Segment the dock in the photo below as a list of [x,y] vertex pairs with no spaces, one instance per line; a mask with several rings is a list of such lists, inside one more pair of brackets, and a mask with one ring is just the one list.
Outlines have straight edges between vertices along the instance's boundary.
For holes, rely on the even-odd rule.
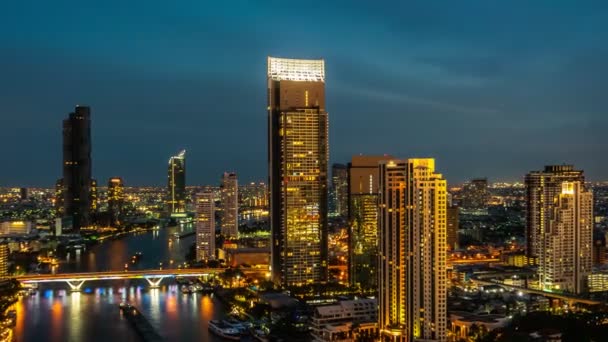
[[136,307],[129,304],[121,304],[120,309],[122,313],[127,320],[135,329],[144,342],[156,342],[165,341],[162,337],[153,327],[146,318]]

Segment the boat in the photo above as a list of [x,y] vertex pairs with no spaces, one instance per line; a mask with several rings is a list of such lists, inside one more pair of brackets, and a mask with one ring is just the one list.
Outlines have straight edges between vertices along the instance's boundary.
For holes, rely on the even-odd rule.
[[185,285],[181,287],[181,292],[185,294],[190,294],[192,292],[188,286]]
[[254,338],[261,342],[267,342],[269,341],[268,334],[265,330],[259,329],[252,329],[252,333]]
[[223,338],[236,341],[241,339],[241,334],[237,329],[233,328],[228,324],[224,321],[216,320],[210,320],[209,323],[209,330],[213,333]]

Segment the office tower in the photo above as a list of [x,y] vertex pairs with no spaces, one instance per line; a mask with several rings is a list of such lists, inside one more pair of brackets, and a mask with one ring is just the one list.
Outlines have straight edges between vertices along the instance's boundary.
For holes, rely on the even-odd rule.
[[584,178],[583,171],[578,170],[574,170],[573,165],[548,165],[541,171],[532,171],[525,176],[526,193],[526,248],[528,257],[538,257],[542,232],[549,231],[549,224],[553,210],[554,204],[558,196],[562,191],[562,182],[579,182],[584,185]]
[[551,211],[549,216],[548,229],[539,235],[539,276],[541,288],[548,291],[564,291],[579,294],[586,290],[586,280],[592,268],[593,214],[593,196],[591,192],[585,189],[584,183],[577,181],[563,181],[561,185],[561,192],[549,200],[554,204],[547,209]]
[[122,178],[118,177],[111,177],[108,182],[108,191],[107,196],[108,206],[108,210],[111,220],[111,224],[116,227],[120,226],[122,218],[124,203],[124,184]]
[[325,109],[325,77],[323,60],[303,60],[268,57],[268,150],[271,217],[271,268],[273,280],[284,285],[299,285],[325,281],[327,277],[327,170],[329,153],[328,146],[328,115]]
[[378,221],[378,184],[379,162],[383,160],[391,159],[391,156],[353,156],[351,161],[348,165],[349,241],[349,281],[351,285],[365,289],[377,289]]
[[453,250],[458,249],[459,243],[458,237],[459,223],[459,208],[456,206],[448,206],[447,208],[446,235],[447,243],[446,243],[448,250]]
[[91,179],[90,188],[90,213],[92,214],[97,212],[98,206],[98,199],[97,182],[95,179]]
[[8,277],[8,270],[9,248],[7,243],[0,242],[0,280],[4,279]]
[[168,210],[171,215],[177,214],[177,216],[186,212],[186,191],[185,187],[186,181],[186,161],[185,157],[186,151],[182,150],[177,155],[170,157],[168,164],[168,193],[167,202]]
[[346,217],[348,214],[348,173],[346,165],[340,164],[332,164],[332,181],[331,192],[332,214],[335,216],[339,216]]
[[486,178],[476,178],[478,179],[473,179],[469,182],[465,183],[461,195],[461,205],[464,209],[477,210],[482,210],[487,209],[488,202],[489,200],[488,183]]
[[221,232],[224,237],[229,239],[238,238],[238,231],[239,219],[238,212],[239,208],[238,203],[238,183],[237,174],[233,172],[225,172],[222,177],[221,192],[221,197],[220,201],[222,210]]
[[196,206],[196,257],[198,261],[203,260],[210,260],[215,259],[215,210],[214,193],[209,191],[199,193],[195,196]]
[[434,159],[410,159],[406,161],[394,160],[380,162],[379,174],[380,180],[379,219],[380,239],[379,268],[379,327],[382,341],[412,341],[419,340],[446,341],[446,308],[447,302],[446,273],[446,181],[434,169]]
[[92,201],[91,186],[92,182],[91,137],[91,131],[90,108],[85,106],[77,106],[74,112],[69,114],[69,117],[63,121],[63,178],[62,182],[63,190],[63,215],[72,219],[71,232],[78,233],[82,227],[88,227],[91,223],[91,210],[93,206]]

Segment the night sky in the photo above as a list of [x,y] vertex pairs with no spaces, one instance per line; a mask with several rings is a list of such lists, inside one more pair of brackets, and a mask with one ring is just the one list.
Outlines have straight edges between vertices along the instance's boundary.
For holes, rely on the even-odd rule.
[[165,185],[168,156],[187,148],[188,184],[217,184],[223,170],[238,171],[241,181],[266,180],[266,56],[326,59],[327,110],[330,114],[330,153],[332,162],[348,162],[352,154],[389,154],[406,157],[436,157],[439,171],[452,183],[486,175],[491,180],[521,180],[525,173],[549,163],[572,163],[585,170],[589,180],[608,180],[608,2],[604,1],[302,1],[96,1],[97,5],[82,4],[94,1],[4,1],[0,6],[0,140],[1,151],[0,186],[52,186],[61,175],[61,121],[78,103],[92,106],[94,176],[104,185],[110,176],[122,176],[127,185]]

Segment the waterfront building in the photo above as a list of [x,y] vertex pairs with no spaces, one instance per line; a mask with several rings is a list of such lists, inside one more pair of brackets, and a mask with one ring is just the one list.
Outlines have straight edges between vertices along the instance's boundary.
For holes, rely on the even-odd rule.
[[221,232],[224,237],[228,239],[234,239],[238,238],[239,213],[238,194],[238,183],[237,174],[233,172],[225,172],[222,177],[221,188],[221,197],[220,202],[222,211]]
[[271,249],[271,269],[273,280],[283,285],[300,285],[324,282],[327,278],[327,170],[329,154],[328,139],[328,115],[325,109],[325,73],[323,60],[308,60],[268,57],[267,79],[268,83],[268,151],[270,195]]
[[91,225],[91,212],[95,207],[94,199],[95,193],[91,192],[92,178],[91,137],[91,129],[90,108],[85,106],[77,106],[74,111],[63,122],[63,177],[61,182],[61,186],[63,195],[62,202],[63,208],[61,214],[70,217],[72,223],[69,227],[70,231],[63,231],[71,233],[78,233],[80,229]]
[[122,178],[118,177],[111,177],[108,182],[107,198],[108,204],[108,211],[111,218],[111,222],[113,226],[120,226],[122,217],[125,198],[124,191],[124,184]]
[[177,155],[170,157],[168,164],[168,173],[167,206],[170,216],[185,216],[186,208],[186,151],[182,150]]
[[377,326],[378,306],[376,299],[369,299],[343,300],[331,305],[319,306],[315,308],[311,321],[311,334],[314,341],[322,342],[339,341],[354,341],[359,340],[358,337],[362,340],[373,340],[377,335]]
[[195,196],[196,208],[196,257],[197,261],[205,260],[211,260],[215,259],[215,205],[213,192],[200,192]]

